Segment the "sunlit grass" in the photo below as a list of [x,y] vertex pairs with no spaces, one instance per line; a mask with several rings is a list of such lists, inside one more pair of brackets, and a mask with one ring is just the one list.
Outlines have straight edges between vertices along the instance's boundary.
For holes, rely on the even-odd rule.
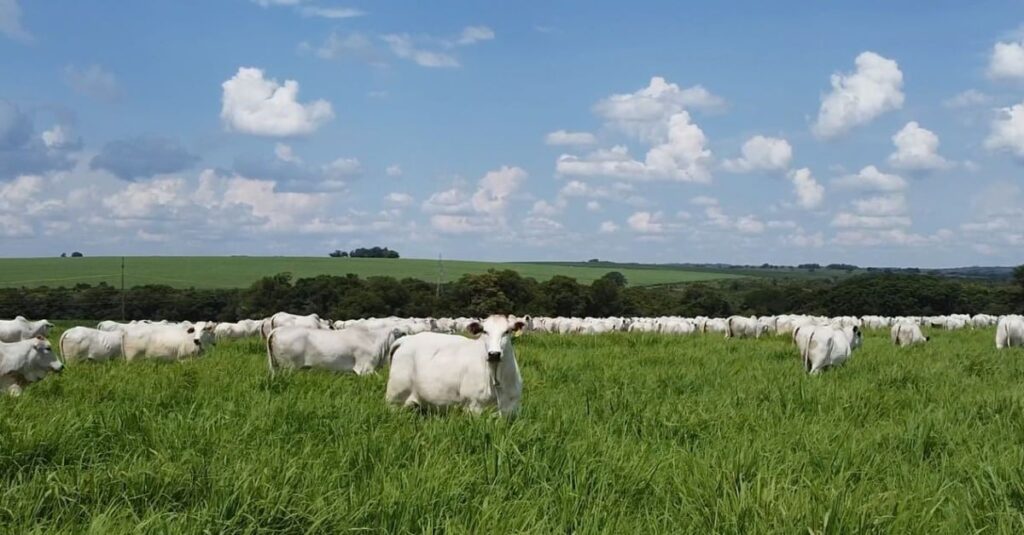
[[525,385],[522,413],[515,421],[458,414],[426,416],[388,408],[383,400],[386,371],[366,378],[305,371],[268,377],[259,340],[223,344],[202,359],[176,364],[131,363],[81,364],[31,387],[18,399],[0,399],[0,529],[14,533],[95,532],[229,532],[332,533],[359,528],[381,533],[425,532],[796,533],[913,533],[1024,532],[1024,351],[995,352],[992,331],[933,332],[929,345],[896,350],[883,333],[870,335],[846,367],[815,377],[806,377],[789,341],[618,334],[591,337],[525,336],[516,342]]

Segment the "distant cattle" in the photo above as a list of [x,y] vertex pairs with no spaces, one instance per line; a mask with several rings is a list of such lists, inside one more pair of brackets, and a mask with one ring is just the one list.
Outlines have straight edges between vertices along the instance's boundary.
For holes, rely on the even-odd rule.
[[1001,349],[1013,347],[1024,347],[1024,317],[1017,315],[1009,315],[999,319],[996,329],[996,348]]
[[396,405],[445,408],[450,407],[462,407],[473,413],[478,413],[488,406],[496,406],[499,413],[506,416],[514,414],[518,409],[522,388],[521,377],[512,342],[513,335],[524,327],[524,322],[510,322],[506,316],[490,316],[482,322],[476,321],[467,324],[467,330],[478,338],[473,339],[455,335],[432,333],[422,333],[402,338],[393,344],[386,396],[388,402]]
[[29,321],[22,316],[18,316],[12,320],[0,320],[0,342],[15,342],[34,338],[37,336],[47,337],[54,324],[46,320]]
[[156,360],[171,361],[184,359],[201,355],[204,350],[204,339],[208,341],[211,333],[192,327],[185,328],[174,325],[133,325],[123,329],[122,354],[128,362],[140,357]]
[[930,339],[924,336],[920,328],[917,324],[906,322],[900,322],[891,327],[890,337],[893,344],[901,347],[924,343]]
[[726,329],[725,338],[758,338],[767,330],[768,326],[766,323],[760,321],[755,317],[731,316],[726,321]]
[[53,353],[50,342],[40,335],[33,338],[10,343],[0,342],[0,390],[12,396],[20,395],[24,387],[30,383],[40,380],[50,373],[55,372],[60,373],[63,369],[63,365]]
[[313,329],[333,329],[332,323],[328,320],[322,319],[318,314],[311,314],[303,316],[293,314],[286,312],[279,312],[268,318],[262,321],[260,332],[263,338],[267,338],[271,331],[279,327],[289,326],[302,327]]
[[387,363],[391,345],[401,333],[396,329],[371,329],[355,326],[340,330],[325,330],[300,327],[281,327],[273,330],[267,338],[268,365],[272,374],[277,367],[290,368],[313,368],[339,372],[353,372],[359,375],[369,374]]
[[119,331],[108,332],[86,327],[79,326],[68,329],[61,335],[58,345],[61,359],[65,362],[72,360],[106,361],[119,357],[122,353],[122,339],[123,333]]
[[818,374],[824,369],[837,366],[848,360],[854,349],[861,345],[861,335],[859,327],[853,326],[841,329],[830,326],[806,326],[799,329],[799,333],[795,333],[797,343],[806,372],[810,374]]

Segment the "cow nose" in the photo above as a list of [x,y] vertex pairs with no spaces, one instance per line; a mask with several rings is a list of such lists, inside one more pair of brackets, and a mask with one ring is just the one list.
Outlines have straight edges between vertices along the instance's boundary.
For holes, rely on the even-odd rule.
[[500,351],[492,351],[488,352],[488,362],[499,362],[501,359],[501,355],[502,355]]
[[198,346],[199,345],[201,345],[201,341],[199,340],[194,340],[194,344]]

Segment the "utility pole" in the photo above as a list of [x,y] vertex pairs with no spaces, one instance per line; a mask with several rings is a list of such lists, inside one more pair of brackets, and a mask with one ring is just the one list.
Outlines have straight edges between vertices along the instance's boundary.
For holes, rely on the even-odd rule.
[[125,257],[121,256],[121,311],[122,321],[126,321],[126,305],[125,282]]
[[438,272],[435,295],[439,298],[441,293],[441,285],[443,281],[444,275],[444,271],[442,257],[439,253],[438,260]]

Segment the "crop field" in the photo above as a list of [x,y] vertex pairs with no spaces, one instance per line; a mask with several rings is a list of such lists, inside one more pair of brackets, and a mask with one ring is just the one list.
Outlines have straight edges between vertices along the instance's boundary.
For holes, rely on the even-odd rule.
[[383,401],[387,370],[368,377],[297,371],[268,378],[265,353],[258,339],[223,343],[200,359],[179,363],[79,363],[28,388],[20,398],[0,397],[0,530],[12,533],[229,532],[334,533],[356,529],[373,533],[801,533],[1024,533],[1024,351],[994,351],[992,329],[976,331],[934,332],[928,345],[898,350],[880,333],[872,333],[846,366],[813,378],[803,374],[794,347],[784,339],[725,340],[716,335],[680,337],[621,333],[593,336],[526,335],[515,342],[525,384],[522,412],[514,421],[455,413],[426,415],[388,408]]
[[[127,287],[149,284],[160,284],[180,288],[221,288],[246,287],[259,278],[289,271],[295,278],[310,277],[324,274],[341,276],[352,273],[361,277],[378,276],[420,279],[433,282],[438,279],[438,261],[434,259],[398,259],[299,257],[128,257],[125,262],[125,283]],[[511,269],[542,282],[556,275],[567,275],[587,285],[611,271],[621,271],[632,285],[653,285],[730,278],[737,275],[721,273],[689,271],[667,268],[613,268],[534,263],[497,263],[447,260],[443,262],[444,281],[452,281],[465,274],[479,274],[491,269]],[[50,258],[0,259],[0,287],[73,286],[78,283],[121,285],[121,257],[86,257],[82,258]]]

